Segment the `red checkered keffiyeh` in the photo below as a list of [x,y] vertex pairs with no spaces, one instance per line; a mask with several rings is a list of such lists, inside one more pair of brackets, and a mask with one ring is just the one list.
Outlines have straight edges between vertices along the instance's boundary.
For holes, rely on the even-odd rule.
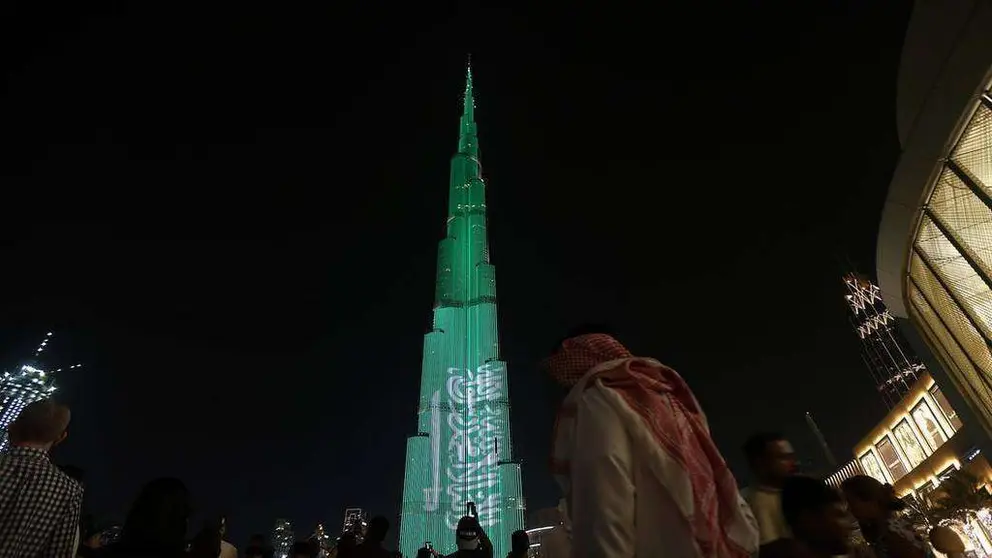
[[588,334],[566,339],[562,344],[560,348],[553,356],[548,359],[548,365],[552,377],[561,384],[570,387],[576,383],[592,368],[602,363],[633,356],[625,347],[610,335],[602,334]]
[[689,387],[677,372],[652,359],[636,358],[621,344],[609,335],[591,334],[567,339],[548,363],[552,377],[564,384],[575,387],[560,410],[555,427],[555,446],[552,462],[553,472],[567,479],[569,475],[569,444],[560,442],[579,435],[575,427],[577,393],[598,386],[613,389],[631,410],[642,419],[643,425],[660,447],[683,471],[674,478],[659,478],[663,486],[681,485],[685,490],[686,501],[683,509],[690,510],[686,518],[703,557],[710,558],[746,558],[749,554],[732,532],[737,532],[743,521],[736,481],[710,436],[704,415]]

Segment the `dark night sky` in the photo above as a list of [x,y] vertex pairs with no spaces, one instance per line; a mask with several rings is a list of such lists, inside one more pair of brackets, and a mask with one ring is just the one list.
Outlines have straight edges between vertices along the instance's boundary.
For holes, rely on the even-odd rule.
[[5,81],[1,107],[4,284],[0,317],[0,359],[10,368],[48,331],[58,332],[52,357],[87,363],[82,372],[60,378],[63,396],[75,409],[71,438],[56,457],[87,469],[89,505],[99,513],[121,516],[142,481],[165,474],[186,480],[202,513],[228,511],[237,543],[284,515],[308,530],[318,518],[338,526],[344,507],[359,505],[394,518],[401,491],[405,437],[413,432],[423,333],[429,325],[437,242],[441,236],[466,53],[473,53],[484,172],[488,180],[492,252],[498,271],[502,346],[509,366],[515,442],[531,507],[552,504],[558,496],[546,467],[553,411],[546,383],[536,364],[568,327],[584,321],[609,322],[635,352],[660,358],[684,374],[707,410],[716,440],[744,482],[739,446],[754,429],[777,428],[790,434],[807,459],[820,459],[802,416],[808,409],[841,455],[883,414],[842,305],[841,255],[871,274],[881,204],[898,152],[894,126],[895,78],[908,4],[849,2],[741,2],[639,12],[630,7],[531,6],[413,3],[348,7],[334,3],[176,3],[65,9],[24,1],[0,20]]

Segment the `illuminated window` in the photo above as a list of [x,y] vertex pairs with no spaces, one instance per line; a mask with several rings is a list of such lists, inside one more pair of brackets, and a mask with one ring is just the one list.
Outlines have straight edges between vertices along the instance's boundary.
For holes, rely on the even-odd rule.
[[934,452],[947,440],[933,412],[924,398],[912,411],[912,415],[915,422],[922,433],[924,438]]
[[905,465],[900,458],[890,439],[886,437],[876,444],[876,448],[882,461],[887,468],[894,482],[897,481],[907,474],[907,470]]
[[930,392],[941,411],[954,430],[956,431],[962,427],[962,421],[954,410],[938,385],[935,384],[930,390]]
[[927,454],[906,419],[903,419],[893,430],[895,437],[909,462],[911,468],[915,468],[926,459]]
[[956,466],[952,464],[939,473],[937,476],[940,481],[946,480],[957,470]]
[[883,483],[887,483],[888,481],[883,473],[878,461],[873,453],[869,451],[862,455],[859,460],[864,471],[870,476]]

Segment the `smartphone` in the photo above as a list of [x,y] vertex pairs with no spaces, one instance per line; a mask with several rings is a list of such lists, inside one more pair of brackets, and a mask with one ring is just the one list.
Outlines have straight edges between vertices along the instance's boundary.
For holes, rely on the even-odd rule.
[[474,502],[468,502],[467,507],[467,515],[477,519],[478,515],[476,505]]

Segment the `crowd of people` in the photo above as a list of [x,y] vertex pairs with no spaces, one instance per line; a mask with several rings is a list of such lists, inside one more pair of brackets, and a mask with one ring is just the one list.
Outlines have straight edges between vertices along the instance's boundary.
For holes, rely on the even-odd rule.
[[837,491],[820,479],[798,474],[794,449],[781,434],[755,434],[743,447],[756,484],[740,492],[735,479],[712,440],[704,412],[680,374],[656,360],[634,356],[604,328],[586,327],[563,340],[548,361],[549,374],[568,390],[558,415],[552,464],[565,497],[571,529],[571,548],[563,555],[572,557],[787,558],[830,558],[840,556],[887,558],[926,558],[934,553],[899,512],[904,506],[890,487],[864,474],[848,478]]
[[[188,488],[177,478],[158,478],[145,485],[131,506],[118,536],[108,537],[108,531],[90,524],[81,517],[83,493],[81,470],[71,467],[58,467],[49,459],[49,451],[66,437],[71,415],[67,407],[49,398],[27,405],[7,431],[12,448],[0,458],[0,558],[239,558],[238,550],[226,539],[227,526],[225,518],[207,522],[191,539],[188,534],[192,509]],[[344,533],[331,549],[324,548],[318,539],[295,542],[286,558],[396,558],[400,554],[383,547],[391,525],[386,518],[378,516],[371,519],[363,533]],[[474,514],[462,518],[453,534],[458,548],[451,558],[493,558],[493,546]],[[240,555],[246,558],[273,558],[275,551],[264,535],[254,535]],[[509,558],[525,558],[530,545],[526,531],[514,532]],[[431,547],[420,550],[423,556],[435,556]]]
[[[815,478],[797,474],[795,453],[786,438],[773,434],[756,434],[743,447],[756,483],[742,492],[710,435],[706,417],[691,390],[678,373],[653,358],[636,357],[603,328],[583,328],[564,339],[546,362],[551,377],[568,390],[556,419],[551,468],[562,489],[567,538],[543,554],[574,558],[828,558],[845,555],[881,558],[926,558],[932,550],[898,514],[902,506],[890,487],[865,475],[845,480],[839,492]],[[191,511],[189,492],[179,479],[161,478],[146,484],[133,504],[116,541],[106,541],[82,528],[80,518],[83,488],[71,470],[61,470],[49,460],[48,452],[65,437],[70,418],[69,409],[50,399],[28,404],[8,430],[11,450],[0,458],[0,557],[237,558],[238,552],[225,538],[227,525],[223,520],[209,523],[190,540],[187,534]],[[332,551],[339,558],[394,558],[398,554],[383,548],[390,522],[378,516],[372,519],[362,540],[345,534]],[[448,558],[493,558],[493,545],[473,513],[462,518],[453,534],[458,550]],[[241,555],[252,558],[270,558],[273,551],[262,536],[255,536]],[[509,558],[523,558],[531,545],[525,531],[514,533]],[[294,544],[290,558],[316,558],[323,549],[306,541]],[[867,544],[852,545],[855,523]],[[437,556],[427,545],[418,552],[418,558]]]

